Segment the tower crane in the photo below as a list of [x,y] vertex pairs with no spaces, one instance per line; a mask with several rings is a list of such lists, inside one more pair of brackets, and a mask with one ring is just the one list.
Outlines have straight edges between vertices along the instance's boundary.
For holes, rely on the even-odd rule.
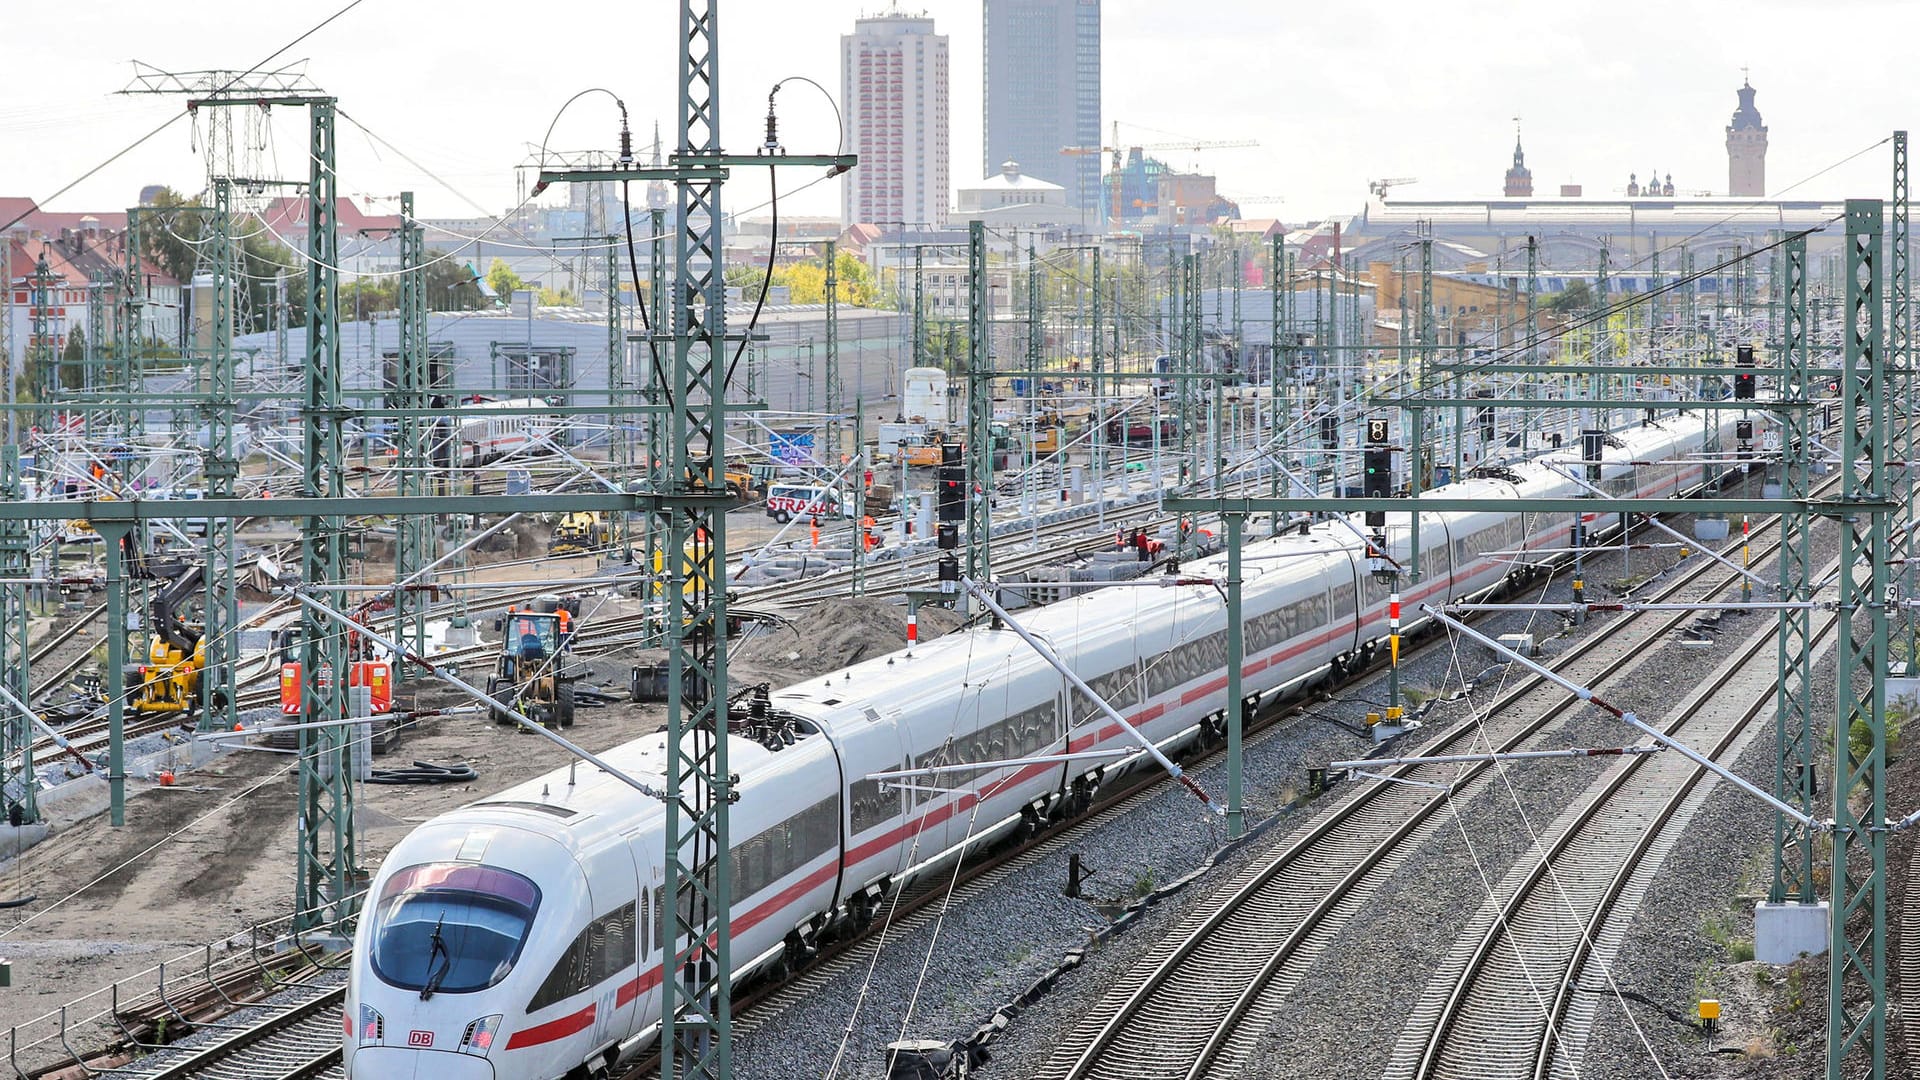
[[1077,146],[1061,148],[1061,155],[1078,157],[1106,153],[1112,154],[1110,171],[1113,178],[1112,228],[1119,229],[1122,223],[1122,184],[1120,178],[1122,167],[1122,151],[1128,149],[1139,151],[1168,150],[1189,150],[1251,148],[1259,145],[1258,140],[1188,140],[1143,144],[1122,144],[1118,132],[1118,121],[1112,124],[1111,144],[1100,146]]
[[1383,200],[1387,197],[1389,190],[1396,186],[1418,182],[1418,178],[1410,177],[1396,177],[1377,180],[1370,180],[1368,184],[1369,190],[1377,197]]

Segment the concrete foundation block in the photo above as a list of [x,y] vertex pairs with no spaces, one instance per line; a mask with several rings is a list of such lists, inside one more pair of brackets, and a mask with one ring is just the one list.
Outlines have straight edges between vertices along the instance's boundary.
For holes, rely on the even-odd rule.
[[1530,658],[1537,657],[1540,653],[1534,634],[1514,633],[1499,636],[1496,640],[1503,646],[1522,656]]
[[0,823],[0,861],[11,860],[26,850],[45,840],[50,833],[49,825],[38,823],[16,827]]
[[1891,673],[1885,680],[1885,692],[1886,702],[1890,706],[1899,701],[1906,701],[1910,706],[1920,699],[1920,678]]
[[1830,929],[1829,904],[1825,902],[1806,904],[1791,902],[1776,904],[1763,901],[1755,905],[1755,959],[1762,963],[1781,964],[1793,962],[1803,955],[1823,955],[1827,951]]
[[1697,540],[1704,542],[1721,541],[1726,540],[1730,534],[1730,522],[1724,518],[1703,518],[1694,520],[1694,534]]

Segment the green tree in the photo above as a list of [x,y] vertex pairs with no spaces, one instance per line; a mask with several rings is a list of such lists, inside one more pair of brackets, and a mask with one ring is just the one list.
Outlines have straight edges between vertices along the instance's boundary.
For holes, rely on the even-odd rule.
[[[768,278],[764,268],[741,264],[737,264],[727,268],[723,273],[723,281],[728,288],[741,288],[743,298],[748,302],[755,302],[759,297],[762,286]],[[773,277],[774,284],[783,284],[781,268],[776,267]]]
[[503,259],[496,257],[492,262],[486,275],[488,282],[502,302],[510,302],[515,291],[526,288],[526,283]]
[[477,309],[484,305],[484,298],[475,279],[477,275],[470,264],[456,261],[441,251],[430,249],[426,253],[426,301],[428,309],[434,311],[460,311]]
[[342,319],[371,319],[382,313],[398,311],[398,280],[391,277],[364,277],[355,279],[342,287],[339,304]]
[[554,289],[543,287],[539,288],[539,305],[552,307],[569,306],[579,306],[579,300],[570,289]]
[[1583,313],[1591,309],[1594,303],[1593,293],[1587,282],[1581,279],[1576,279],[1565,289],[1548,300],[1545,305],[1547,309],[1562,314],[1576,314]]
[[869,266],[863,261],[844,251],[837,251],[835,263],[838,295],[840,304],[862,307],[892,307],[892,296],[881,296]]
[[61,354],[58,376],[61,387],[70,390],[81,389],[85,383],[86,341],[83,329],[76,326],[69,333],[66,344]]
[[241,230],[241,264],[242,282],[236,308],[236,333],[253,333],[271,330],[276,324],[276,310],[283,299],[279,280],[284,274],[286,315],[288,326],[305,326],[306,273],[303,259],[255,224]]
[[205,210],[198,201],[181,195],[169,188],[162,188],[153,198],[150,211],[142,213],[141,236],[144,255],[167,274],[183,284],[191,281],[206,232]]

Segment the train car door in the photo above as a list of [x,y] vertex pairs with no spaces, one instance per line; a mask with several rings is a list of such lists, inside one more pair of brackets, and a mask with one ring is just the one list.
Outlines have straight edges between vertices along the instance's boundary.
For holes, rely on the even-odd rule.
[[591,1042],[597,1048],[626,1037],[632,1031],[640,957],[639,880],[630,839],[624,836],[614,842],[602,842],[580,856],[594,901],[591,907],[594,915],[588,960],[595,997]]

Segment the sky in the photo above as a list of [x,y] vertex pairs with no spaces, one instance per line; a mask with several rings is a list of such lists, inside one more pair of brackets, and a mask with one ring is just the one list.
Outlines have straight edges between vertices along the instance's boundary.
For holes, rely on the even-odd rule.
[[[1894,50],[1873,46],[1850,58],[1834,43],[1851,27],[1882,43],[1915,38],[1920,6],[1907,0],[1663,0],[1659,3],[1379,0],[1364,5],[1294,0],[1106,0],[1103,9],[1103,132],[1117,119],[1123,143],[1257,139],[1257,148],[1164,152],[1173,166],[1215,172],[1222,193],[1243,199],[1243,214],[1296,223],[1358,212],[1373,178],[1418,177],[1395,191],[1408,199],[1497,197],[1519,117],[1538,194],[1579,182],[1589,196],[1621,193],[1630,172],[1671,174],[1679,192],[1726,192],[1725,129],[1747,68],[1769,133],[1768,193],[1833,199],[1888,193],[1891,152],[1879,144],[1893,129],[1920,124],[1920,85],[1905,76]],[[387,213],[398,190],[414,189],[422,216],[468,216],[517,204],[516,172],[553,123],[553,148],[612,148],[618,116],[606,95],[588,94],[554,118],[576,92],[602,86],[624,99],[644,144],[656,119],[673,142],[677,6],[668,0],[546,5],[365,0],[270,64],[306,59],[305,73],[390,149],[343,120],[339,142],[340,189]],[[102,163],[183,109],[181,98],[120,95],[138,59],[166,70],[248,69],[349,1],[262,5],[255,0],[198,0],[187,8],[141,0],[86,0],[73,4],[15,4],[0,42],[0,195],[32,196],[54,210],[124,208],[151,182],[197,192],[207,176],[205,124],[182,119],[103,168]],[[887,10],[886,0],[720,0],[722,141],[743,153],[760,142],[767,91],[779,78],[805,74],[838,95],[838,40],[859,15]],[[957,183],[987,171],[981,159],[981,0],[926,0],[900,9],[928,14],[951,40],[951,158]],[[240,152],[236,171],[305,178],[305,115],[281,108]],[[782,140],[791,152],[828,151],[838,142],[832,111],[818,91],[793,83],[779,93]],[[794,169],[782,176],[782,214],[837,215],[837,184]],[[726,208],[764,217],[765,178],[746,174],[727,186]]]

